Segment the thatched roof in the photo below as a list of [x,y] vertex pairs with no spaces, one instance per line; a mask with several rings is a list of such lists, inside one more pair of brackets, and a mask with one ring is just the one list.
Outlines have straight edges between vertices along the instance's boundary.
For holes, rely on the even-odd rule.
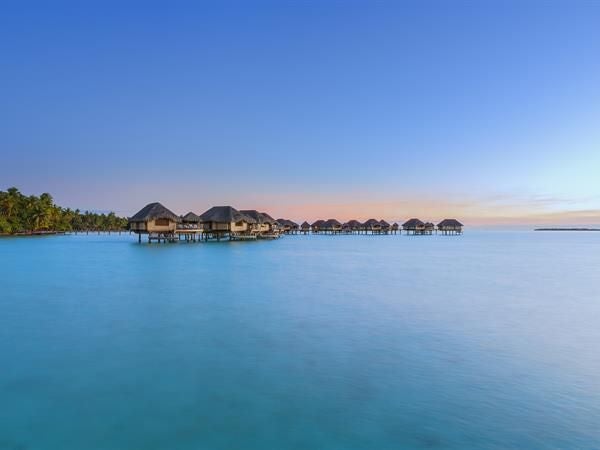
[[312,226],[306,221],[305,221],[301,224],[301,228],[306,229],[310,228]]
[[363,225],[364,227],[369,228],[380,226],[380,222],[375,219],[370,219],[363,223]]
[[320,219],[316,221],[310,226],[314,228],[322,227],[324,225],[325,221]]
[[269,214],[255,210],[240,210],[240,214],[241,213],[254,219],[256,223],[263,224],[273,224],[276,222],[275,221]]
[[276,222],[274,218],[268,214],[264,212],[260,212],[259,214],[260,214],[264,223],[268,223],[273,224]]
[[457,220],[455,219],[444,219],[436,226],[441,227],[460,227],[465,226]]
[[347,225],[351,228],[356,229],[361,227],[362,225],[359,221],[355,220],[350,220],[345,224]]
[[129,219],[129,222],[145,222],[150,220],[161,219],[167,219],[179,222],[180,220],[178,216],[158,202],[154,202],[147,205]]
[[196,223],[200,222],[200,217],[194,213],[192,212],[188,212],[187,214],[182,217],[182,221],[188,223]]
[[380,220],[379,225],[380,223],[381,227],[385,228],[389,228],[390,226],[390,224],[384,220],[382,220],[384,219]]
[[248,223],[256,223],[255,219],[241,212],[230,206],[215,206],[203,213],[200,217],[200,222],[210,222],[227,223],[244,221]]
[[[299,228],[299,225],[291,220],[281,218],[276,220],[283,226],[291,227],[289,228],[295,229]],[[311,227],[309,226],[311,225],[307,224],[308,227]]]
[[338,220],[334,219],[328,219],[328,220],[324,222],[323,226],[326,228],[332,228],[341,227],[342,225]]
[[256,210],[240,210],[239,212],[244,215],[252,218],[255,222],[260,224],[264,223],[263,216]]
[[411,229],[423,226],[425,225],[422,221],[416,218],[411,218],[413,219],[410,219],[402,225],[404,229],[405,228],[409,228]]
[[395,222],[395,223],[392,224],[392,228],[394,229],[398,229],[399,228],[399,224]]

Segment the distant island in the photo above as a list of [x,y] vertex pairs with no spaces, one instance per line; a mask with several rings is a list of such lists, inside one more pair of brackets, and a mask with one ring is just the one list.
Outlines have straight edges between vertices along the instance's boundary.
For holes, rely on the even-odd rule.
[[600,231],[600,228],[536,228],[538,229],[534,229],[534,231]]
[[126,230],[128,225],[128,219],[116,216],[113,212],[106,214],[101,214],[61,207],[55,204],[51,194],[44,193],[39,196],[32,195],[28,196],[24,195],[15,186],[0,192],[0,235],[38,235],[71,232],[108,231],[119,231]]

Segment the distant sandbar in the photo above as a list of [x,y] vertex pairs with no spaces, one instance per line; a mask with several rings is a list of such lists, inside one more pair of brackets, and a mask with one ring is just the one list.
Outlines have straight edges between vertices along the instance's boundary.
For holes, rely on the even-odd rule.
[[533,231],[600,231],[600,228],[538,228]]

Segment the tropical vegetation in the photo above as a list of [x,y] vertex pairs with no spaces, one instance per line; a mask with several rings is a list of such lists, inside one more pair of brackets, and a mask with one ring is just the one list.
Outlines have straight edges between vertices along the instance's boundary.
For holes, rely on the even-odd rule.
[[64,208],[55,204],[52,196],[46,192],[38,196],[32,195],[28,196],[23,194],[14,186],[4,191],[0,191],[0,234],[13,234],[42,232],[46,231],[57,232],[82,231],[115,231],[127,229],[128,218],[117,217],[114,212],[100,214],[87,211],[83,212],[77,209]]

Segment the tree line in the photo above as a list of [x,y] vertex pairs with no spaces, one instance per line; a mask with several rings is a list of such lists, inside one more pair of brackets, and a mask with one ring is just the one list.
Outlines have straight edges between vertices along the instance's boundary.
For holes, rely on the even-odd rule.
[[117,231],[127,229],[129,219],[116,216],[113,212],[106,214],[100,214],[87,211],[83,212],[77,209],[64,208],[55,204],[51,194],[45,193],[38,196],[33,195],[27,196],[23,194],[14,186],[4,191],[0,191],[0,234],[32,233],[48,231],[53,232],[88,231]]

